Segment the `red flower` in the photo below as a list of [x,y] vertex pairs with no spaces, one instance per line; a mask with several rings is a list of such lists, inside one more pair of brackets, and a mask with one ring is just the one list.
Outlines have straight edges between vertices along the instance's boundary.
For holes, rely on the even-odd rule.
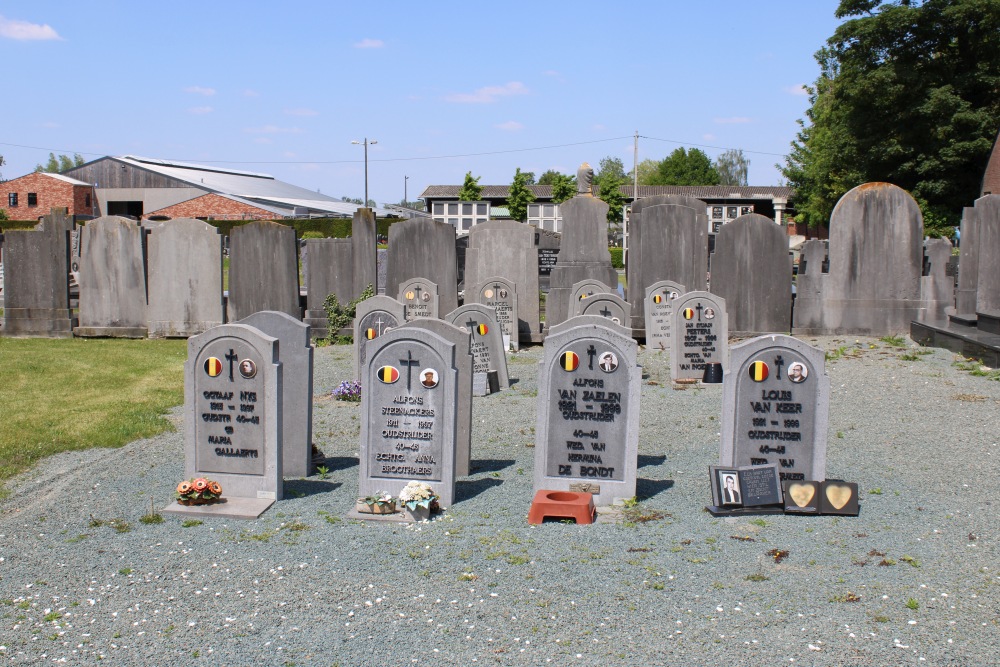
[[193,486],[195,491],[199,493],[203,492],[207,489],[209,485],[209,481],[204,478],[198,478],[193,481]]
[[176,488],[177,493],[183,495],[188,493],[191,491],[192,487],[191,483],[187,481],[183,481],[177,485],[177,490]]
[[216,481],[210,481],[208,488],[211,493],[217,496],[221,496],[222,492],[222,488],[220,484]]

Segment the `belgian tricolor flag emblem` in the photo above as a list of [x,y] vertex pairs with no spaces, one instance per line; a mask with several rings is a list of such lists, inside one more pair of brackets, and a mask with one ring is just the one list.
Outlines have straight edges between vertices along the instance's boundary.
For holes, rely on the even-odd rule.
[[655,294],[654,296],[653,294],[653,302],[654,304],[658,304],[662,302],[663,300],[663,296],[659,294]]
[[767,379],[769,375],[769,370],[767,364],[762,361],[753,361],[748,368],[748,373],[751,379],[755,382],[761,382]]
[[222,364],[221,360],[215,357],[209,357],[205,362],[205,370],[208,375],[213,378],[219,376],[222,371]]
[[377,371],[378,379],[382,382],[388,384],[395,383],[399,378],[399,371],[395,367],[389,366],[383,366]]
[[694,309],[690,308],[685,308],[682,312],[684,319],[689,320],[693,319],[694,315]]
[[579,365],[579,357],[575,352],[567,351],[560,356],[560,366],[566,371],[571,372],[576,370]]
[[476,328],[477,333],[481,336],[485,336],[488,332],[488,328],[487,324],[479,323]]
[[367,340],[372,340],[378,336],[377,330],[373,328],[367,328],[365,333]]

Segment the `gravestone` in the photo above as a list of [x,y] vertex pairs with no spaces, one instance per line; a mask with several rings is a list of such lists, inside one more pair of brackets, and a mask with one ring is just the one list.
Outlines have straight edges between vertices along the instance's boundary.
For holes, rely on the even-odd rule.
[[110,337],[139,338],[147,336],[147,312],[146,273],[143,248],[143,230],[136,222],[120,216],[104,216],[90,221],[84,226],[81,236],[81,262],[79,282],[79,325],[74,328],[74,335],[84,337]]
[[[957,289],[956,294],[956,312],[962,320],[975,322],[978,305],[978,287],[981,257],[988,264],[996,264],[996,258],[1000,256],[1000,247],[992,247],[983,252],[984,247],[980,239],[981,229],[1000,226],[1000,193],[982,197],[974,202],[974,206],[964,208],[961,224],[961,239]],[[1000,234],[988,233],[988,238],[1000,240]],[[993,267],[984,267],[984,274],[989,275]],[[984,300],[984,307],[988,306]]]
[[752,333],[788,333],[791,329],[792,263],[786,230],[772,220],[759,214],[749,214],[725,224],[716,237],[715,250],[711,257],[711,292],[725,299],[728,306],[729,330],[733,333],[744,335]]
[[413,278],[399,285],[397,300],[403,304],[405,309],[405,321],[411,321],[417,318],[437,318],[439,311],[439,301],[438,286],[429,280],[422,278]]
[[494,310],[482,304],[469,303],[460,307],[445,316],[445,321],[465,329],[471,333],[471,352],[473,356],[474,395],[486,395],[475,393],[476,380],[478,375],[488,375],[490,371],[496,372],[499,389],[509,389],[509,381],[506,357],[501,331],[494,318]]
[[185,478],[204,477],[220,482],[224,502],[211,505],[185,507],[174,502],[162,511],[177,514],[198,514],[235,518],[256,518],[283,496],[282,469],[282,368],[279,358],[278,340],[244,324],[225,324],[188,339],[188,359],[185,365]]
[[179,218],[153,227],[147,236],[148,290],[148,333],[151,338],[168,337],[189,337],[224,323],[222,279],[223,275],[222,248],[222,237],[216,228],[203,221],[189,218]]
[[3,233],[3,249],[4,271],[3,280],[4,336],[71,337],[73,324],[69,292],[70,234],[73,227],[73,219],[65,209],[53,209],[34,230],[10,230]]
[[952,256],[952,245],[948,239],[937,238],[924,240],[924,256],[920,292],[922,302],[917,319],[921,321],[937,321],[946,319],[948,311],[953,309],[955,289],[955,279],[947,269]]
[[[979,220],[977,240],[979,247],[978,275],[976,281],[976,311],[978,328],[983,331],[996,334],[1000,333],[1000,260],[1000,195],[991,195],[975,201],[975,210]],[[963,235],[962,242],[963,247],[967,242]]]
[[456,230],[452,225],[427,218],[414,218],[392,224],[389,228],[389,244],[386,294],[393,294],[397,287],[415,278],[423,278],[438,285],[439,312],[449,312],[458,306],[457,293],[457,263],[455,242]]
[[698,291],[685,293],[675,301],[671,325],[671,375],[673,380],[702,379],[706,363],[721,363],[724,375],[729,372],[728,327],[725,301],[716,295]]
[[299,300],[298,256],[294,228],[270,221],[253,221],[233,228],[230,235],[230,255],[228,313],[228,321],[236,321],[256,312],[268,310],[283,312],[301,319]]
[[668,352],[669,348],[671,313],[672,315],[674,301],[687,291],[684,285],[671,281],[658,281],[647,288],[645,303],[645,323],[646,345],[647,349],[659,352]]
[[571,306],[571,316],[575,316],[579,312],[574,312],[580,301],[597,294],[607,294],[616,293],[616,290],[599,280],[585,279],[573,285],[572,289]]
[[606,318],[622,326],[628,326],[631,320],[629,304],[616,294],[608,293],[599,293],[575,302],[574,315],[594,315]]
[[284,477],[307,477],[313,473],[312,441],[313,374],[313,347],[311,343],[311,331],[308,325],[284,313],[273,311],[261,311],[245,318],[238,323],[253,327],[268,336],[275,338],[279,341],[279,358],[282,368],[282,468]]
[[370,284],[374,291],[377,287],[378,276],[377,271],[377,227],[375,215],[371,208],[358,208],[352,216],[352,232],[351,237],[354,281],[351,299],[357,299]]
[[547,337],[539,377],[537,436],[534,467],[534,490],[577,491],[592,493],[595,505],[604,506],[635,496],[636,484],[638,425],[640,397],[641,369],[637,364],[637,344],[616,325],[607,325],[590,316],[571,319],[553,328]]
[[777,464],[781,480],[824,480],[830,391],[830,381],[825,371],[824,352],[790,336],[769,334],[732,346],[731,371],[724,378],[720,463],[723,467]]
[[500,328],[505,350],[513,349],[515,351],[519,350],[519,341],[521,337],[518,332],[520,327],[519,308],[519,300],[515,284],[500,276],[494,276],[482,284],[473,288],[474,302],[485,305],[494,311],[495,318]]
[[795,278],[796,290],[793,306],[793,331],[806,330],[819,330],[822,325],[823,287],[828,267],[828,241],[813,239],[803,243],[800,249],[798,271]]
[[359,382],[362,377],[362,370],[367,362],[368,354],[368,349],[374,339],[399,326],[405,321],[404,314],[404,306],[393,298],[378,295],[369,298],[359,303],[356,308],[356,315],[353,322],[354,376]]
[[454,501],[456,433],[456,412],[458,401],[458,369],[455,362],[455,345],[438,335],[416,325],[392,330],[374,340],[370,363],[365,366],[363,375],[359,497],[384,492],[396,496],[410,480],[417,480],[428,483],[440,497],[441,504],[447,507]]
[[376,273],[377,285],[376,294],[380,295],[384,295],[386,291],[387,279],[388,250],[384,248],[379,248],[376,252]]
[[352,239],[325,239],[307,239],[303,251],[303,271],[307,294],[304,321],[309,325],[316,336],[321,337],[328,335],[329,324],[324,305],[326,298],[331,294],[336,295],[340,305],[347,305],[354,297],[354,268]]

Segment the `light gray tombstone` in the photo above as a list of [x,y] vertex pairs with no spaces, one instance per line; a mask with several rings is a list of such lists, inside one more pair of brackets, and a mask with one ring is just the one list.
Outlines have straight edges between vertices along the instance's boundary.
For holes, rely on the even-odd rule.
[[695,291],[684,294],[675,301],[671,326],[671,376],[675,380],[703,378],[705,365],[709,363],[721,363],[724,375],[729,372],[728,325],[725,300],[711,293]]
[[499,389],[509,389],[509,381],[505,350],[500,328],[496,322],[493,309],[482,304],[469,303],[460,307],[445,316],[445,321],[465,329],[471,333],[471,351],[473,358],[474,388],[477,375],[488,375],[490,371],[496,372]]
[[307,294],[306,302],[305,321],[317,336],[324,336],[328,335],[328,320],[324,305],[326,298],[331,294],[336,295],[340,305],[347,305],[354,297],[354,268],[352,239],[307,239],[303,250],[304,256],[308,260],[303,262],[303,271]]
[[13,230],[4,232],[3,250],[4,270],[3,278],[4,336],[71,337],[73,324],[69,293],[70,234],[73,228],[73,218],[63,209],[53,209],[34,230]]
[[716,237],[715,250],[711,258],[711,292],[725,299],[728,305],[729,332],[741,335],[763,333],[787,333],[791,330],[792,300],[792,263],[786,231],[771,219],[758,214],[748,214],[724,224]]
[[613,288],[601,281],[590,279],[585,279],[574,284],[571,289],[570,317],[580,314],[578,306],[580,301],[597,294],[612,294],[617,292]]
[[766,335],[732,346],[731,372],[725,376],[723,390],[723,414],[721,428],[720,466],[738,466],[777,464],[781,480],[825,480],[826,450],[830,392],[830,380],[826,374],[823,351],[787,335]]
[[254,221],[233,228],[230,235],[230,254],[228,316],[229,321],[236,321],[253,313],[266,310],[284,312],[296,318],[302,318],[299,302],[298,256],[294,228],[270,221]]
[[658,352],[669,352],[670,326],[674,301],[687,291],[684,285],[671,281],[657,281],[647,288],[645,299],[645,322],[646,348]]
[[948,310],[954,310],[955,279],[946,271],[951,257],[952,246],[950,240],[939,238],[924,240],[924,266],[920,290],[922,305],[917,318],[921,321],[939,321],[946,319]]
[[482,284],[473,288],[474,302],[487,306],[494,311],[495,318],[500,328],[505,350],[513,349],[515,351],[519,350],[519,345],[521,321],[519,314],[519,301],[517,289],[515,284],[500,276],[493,276]]
[[[1000,248],[994,248],[983,256],[981,250],[980,229],[985,226],[1000,227],[1000,194],[984,196],[976,200],[973,207],[964,207],[961,225],[961,236],[958,277],[958,284],[956,294],[956,314],[963,320],[975,323],[978,294],[979,267],[981,254],[988,262],[995,263],[996,258],[1000,255]],[[1000,238],[1000,235],[991,235],[992,238]]]
[[472,394],[474,361],[472,353],[472,335],[463,327],[457,326],[436,318],[421,318],[404,324],[399,329],[419,328],[432,333],[446,340],[455,347],[454,364],[458,371],[457,382],[457,400],[455,418],[455,438],[454,468],[456,476],[469,476],[471,467]]
[[354,334],[353,338],[355,378],[360,381],[362,377],[362,369],[367,362],[368,348],[374,339],[399,326],[405,321],[404,314],[404,306],[393,298],[377,295],[359,303],[356,308],[356,316],[353,322]]
[[449,312],[457,307],[457,274],[456,229],[451,225],[428,218],[414,218],[392,224],[389,228],[389,244],[386,293],[392,295],[398,286],[414,278],[422,277],[438,286],[440,312]]
[[384,295],[386,291],[387,277],[388,250],[384,248],[379,248],[376,252],[376,273],[377,285],[376,294],[380,295]]
[[[374,340],[370,362],[365,366],[363,377],[359,496],[365,496],[383,492],[396,496],[410,480],[428,482],[440,498],[440,503],[448,508],[454,500],[455,474],[456,426],[459,372],[455,362],[455,345],[437,334],[417,326],[395,329]],[[427,372],[431,373],[430,382],[425,382]]]
[[[977,242],[979,247],[978,275],[976,279],[976,308],[978,328],[989,333],[1000,334],[1000,195],[990,195],[975,201],[975,210],[979,221]],[[963,235],[962,246],[968,243]]]
[[167,513],[204,515],[234,518],[256,518],[283,496],[282,469],[282,368],[279,358],[278,340],[244,324],[225,324],[188,339],[188,359],[185,365],[185,477],[207,477],[221,483],[224,502],[211,505],[185,507],[173,502],[162,511]]
[[136,222],[120,216],[105,216],[89,221],[84,227],[81,237],[81,262],[79,284],[79,326],[73,329],[75,335],[83,337],[108,337],[141,338],[147,335],[146,274],[143,249],[143,230]]
[[637,364],[637,343],[617,327],[588,315],[568,320],[550,331],[544,345],[544,356],[540,366],[534,473],[534,490],[576,491],[592,493],[595,505],[606,506],[635,496],[640,398],[641,369]]
[[828,241],[813,239],[805,242],[800,249],[798,271],[795,279],[796,289],[793,305],[793,331],[806,330],[819,330],[822,326],[823,288],[828,267]]
[[575,315],[596,315],[610,320],[617,324],[628,327],[631,320],[629,304],[616,294],[606,293],[598,293],[576,302]]
[[439,318],[439,301],[438,286],[431,281],[424,278],[413,278],[399,285],[397,300],[403,304],[405,309],[405,321],[411,321],[417,318]]
[[148,287],[148,333],[151,338],[168,337],[189,337],[224,323],[222,279],[223,280],[222,237],[216,228],[203,221],[189,218],[180,218],[155,226],[148,232],[147,243]]
[[314,349],[311,343],[311,331],[308,325],[284,313],[273,311],[261,311],[245,318],[238,323],[254,327],[266,335],[279,340],[279,357],[282,367],[282,466],[284,477],[307,477],[313,473],[312,442],[313,372]]
[[352,233],[351,237],[354,281],[351,299],[357,299],[370,284],[375,291],[377,287],[377,226],[374,212],[369,208],[358,208],[352,218]]

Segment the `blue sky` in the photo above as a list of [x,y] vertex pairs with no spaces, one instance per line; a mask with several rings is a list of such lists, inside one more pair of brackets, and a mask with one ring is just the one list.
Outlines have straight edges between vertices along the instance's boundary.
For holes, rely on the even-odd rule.
[[220,165],[262,173],[334,196],[362,197],[364,188],[363,148],[351,140],[377,139],[369,149],[369,195],[381,204],[402,200],[405,176],[411,201],[430,184],[459,184],[469,170],[485,184],[510,184],[516,167],[539,174],[549,168],[573,174],[580,163],[616,155],[631,170],[633,133],[640,133],[639,159],[662,159],[679,145],[700,146],[713,158],[724,148],[742,148],[750,160],[750,185],[774,185],[781,178],[774,166],[787,151],[809,102],[800,86],[813,83],[819,72],[813,55],[837,27],[836,0],[593,2],[417,3],[288,1],[281,3],[177,0],[169,3],[6,0],[0,7],[0,56],[8,73],[0,134],[4,178],[23,176],[50,153],[81,153],[87,159],[126,154]]

